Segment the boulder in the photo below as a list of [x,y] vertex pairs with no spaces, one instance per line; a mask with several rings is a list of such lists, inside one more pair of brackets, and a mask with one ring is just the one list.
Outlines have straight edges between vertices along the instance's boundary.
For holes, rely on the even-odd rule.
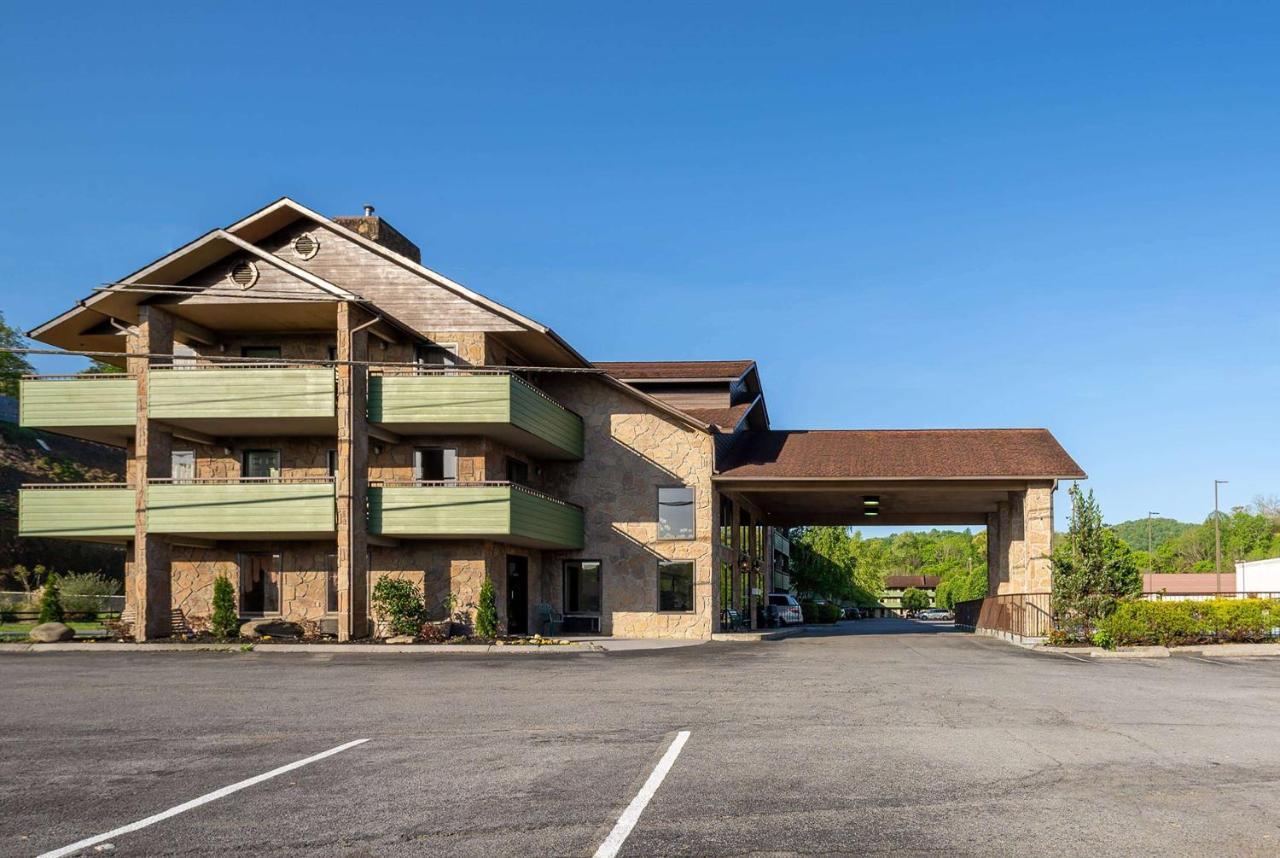
[[37,642],[56,642],[72,640],[75,636],[75,630],[61,622],[50,622],[35,626],[29,633],[30,638]]
[[263,637],[282,638],[300,638],[303,634],[303,628],[298,624],[276,618],[263,618],[248,621],[241,626],[239,632],[240,636],[246,638],[259,638]]

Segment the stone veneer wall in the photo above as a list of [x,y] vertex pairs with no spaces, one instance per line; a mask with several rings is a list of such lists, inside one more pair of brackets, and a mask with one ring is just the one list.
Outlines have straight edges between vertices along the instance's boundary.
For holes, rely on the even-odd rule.
[[[546,375],[535,380],[544,391],[584,417],[585,459],[579,463],[558,463],[545,469],[544,480],[548,494],[582,505],[585,510],[585,548],[578,552],[546,552],[541,585],[547,601],[562,608],[562,561],[574,557],[602,562],[602,632],[623,637],[707,638],[711,635],[714,609],[712,577],[713,493],[711,482],[713,463],[713,438],[591,376]],[[695,540],[665,541],[657,540],[657,488],[682,485],[695,488]],[[657,565],[659,559],[695,561],[694,612],[658,612]]]
[[[219,543],[215,548],[198,548],[180,545],[170,546],[172,608],[181,610],[188,624],[196,630],[207,628],[212,609],[213,584],[217,577],[224,576],[231,580],[239,606],[240,570],[240,553],[280,553],[282,568],[280,587],[281,604],[280,617],[295,621],[318,620],[325,616],[326,596],[326,572],[337,547],[331,542],[308,542],[270,543],[263,542]],[[127,609],[135,607],[132,598],[127,598]]]

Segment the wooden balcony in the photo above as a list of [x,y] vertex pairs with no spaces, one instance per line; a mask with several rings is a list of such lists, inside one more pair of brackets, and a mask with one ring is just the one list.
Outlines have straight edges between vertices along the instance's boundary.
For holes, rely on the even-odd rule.
[[334,485],[329,479],[244,478],[236,480],[153,480],[148,487],[147,525],[151,533],[189,536],[204,539],[324,539],[336,536],[336,515]]
[[122,446],[133,436],[136,416],[137,383],[133,377],[123,374],[26,376],[20,382],[20,426],[45,430],[83,439]]
[[[334,484],[330,480],[243,479],[239,480],[153,480],[148,487],[148,527],[152,533],[205,539],[323,539],[336,537]],[[134,538],[135,494],[132,487],[114,484],[55,484],[22,486],[19,497],[19,535],[25,537],[69,538],[96,541],[123,542]]]
[[251,364],[203,367],[153,367],[149,375],[149,416],[173,426],[216,436],[294,435],[319,435],[336,434],[336,387],[334,370],[327,366]]
[[387,483],[372,483],[369,489],[369,530],[371,534],[392,537],[436,539],[481,539],[545,549],[581,549],[584,538],[584,522],[581,508],[511,483]]
[[19,537],[61,538],[90,541],[123,543],[133,538],[135,521],[135,492],[132,488],[120,483],[99,484],[55,484],[22,486],[19,492]]
[[491,370],[464,370],[430,371],[419,369],[391,370],[372,370],[369,381],[368,420],[393,432],[410,435],[474,435],[492,438],[546,460],[580,460],[583,456],[583,426],[581,417],[561,405],[528,382],[510,372]]

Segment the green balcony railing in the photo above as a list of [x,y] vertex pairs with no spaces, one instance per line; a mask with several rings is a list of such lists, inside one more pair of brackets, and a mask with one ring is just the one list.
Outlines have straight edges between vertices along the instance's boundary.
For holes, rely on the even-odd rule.
[[583,419],[523,379],[507,371],[469,369],[440,371],[414,369],[401,372],[386,369],[373,371],[369,378],[368,419],[396,433],[437,435],[477,435],[493,437],[545,459],[580,460],[583,456]]
[[153,367],[149,375],[148,399],[150,416],[156,419],[174,421],[256,421],[292,419],[332,420],[336,414],[335,373],[329,366],[287,366],[237,365],[209,367]]
[[369,533],[383,536],[452,539],[484,539],[549,549],[581,549],[584,541],[584,522],[581,508],[511,483],[386,483],[371,484],[369,491]]
[[112,443],[120,443],[132,435],[136,419],[137,382],[133,377],[123,374],[87,374],[81,375],[24,377],[20,383],[20,425],[24,427],[51,430],[64,434]]
[[22,486],[19,493],[19,537],[63,538],[108,541],[125,541],[133,538],[135,521],[135,491],[123,484],[108,483],[104,484],[55,484]]
[[221,538],[322,538],[336,534],[335,494],[332,479],[245,478],[236,480],[153,480],[148,487],[147,526],[151,533],[178,534],[214,539]]

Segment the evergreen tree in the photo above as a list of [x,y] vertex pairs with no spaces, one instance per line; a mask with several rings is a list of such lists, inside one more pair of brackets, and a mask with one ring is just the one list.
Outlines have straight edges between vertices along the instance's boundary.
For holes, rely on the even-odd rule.
[[1102,513],[1091,491],[1086,495],[1074,484],[1069,491],[1072,506],[1071,527],[1066,537],[1051,553],[1054,581],[1053,612],[1060,630],[1083,639],[1091,634],[1098,620],[1112,613],[1120,599],[1141,594],[1142,577],[1128,545],[1102,523]]
[[239,618],[235,605],[233,586],[226,576],[220,576],[215,579],[213,588],[212,613],[210,624],[214,635],[220,637],[230,637],[238,634]]
[[498,621],[495,591],[491,580],[486,576],[482,584],[479,595],[479,603],[476,610],[475,624],[477,636],[486,639],[496,638],[498,633]]
[[64,622],[65,615],[61,600],[58,577],[57,575],[50,575],[45,583],[40,605],[40,610],[38,622],[41,624],[53,622]]

